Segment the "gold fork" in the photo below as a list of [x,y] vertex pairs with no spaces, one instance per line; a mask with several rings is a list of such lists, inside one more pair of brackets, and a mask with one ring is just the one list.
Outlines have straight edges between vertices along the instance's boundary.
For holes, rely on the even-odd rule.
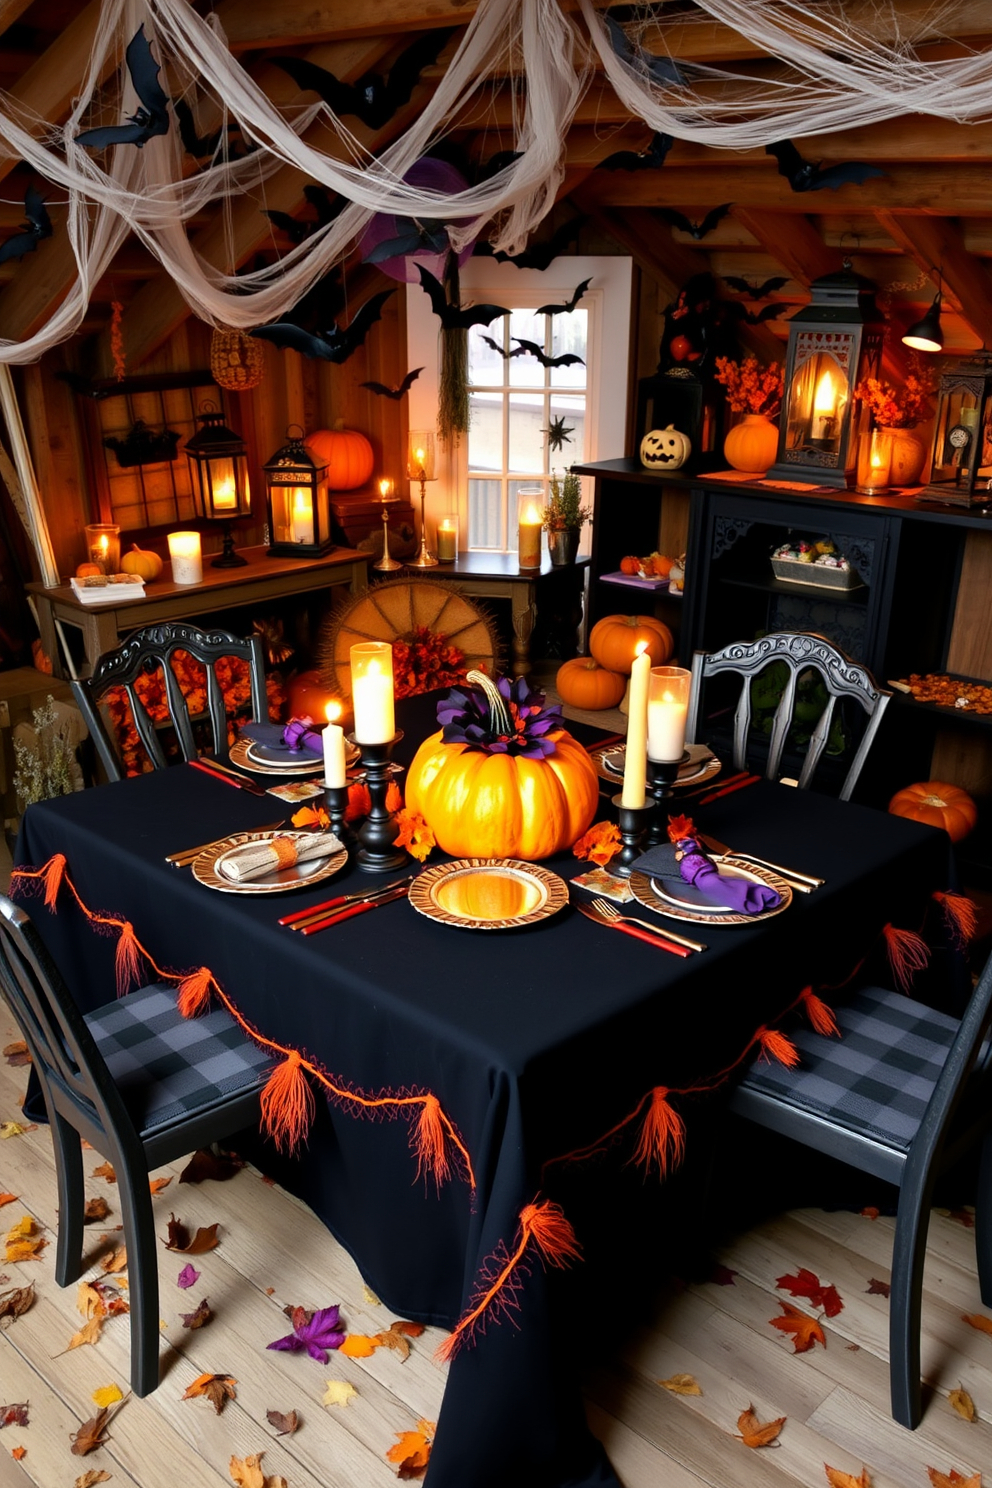
[[705,944],[680,935],[670,930],[667,926],[661,927],[633,916],[624,916],[609,900],[597,898],[592,900],[592,906],[606,919],[617,922],[633,924],[671,940],[695,952],[702,952],[708,948]]

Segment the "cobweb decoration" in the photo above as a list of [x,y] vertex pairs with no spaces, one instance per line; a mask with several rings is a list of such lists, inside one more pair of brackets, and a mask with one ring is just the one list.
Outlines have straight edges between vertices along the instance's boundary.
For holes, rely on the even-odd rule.
[[[554,203],[564,177],[564,142],[596,61],[625,106],[654,130],[727,150],[752,150],[778,140],[864,126],[911,112],[973,123],[992,117],[992,53],[955,46],[952,57],[924,58],[918,47],[952,29],[953,4],[909,17],[888,0],[800,4],[784,0],[702,0],[690,7],[622,7],[624,30],[634,44],[676,59],[693,26],[719,24],[739,33],[750,51],[773,59],[759,74],[679,62],[682,83],[659,84],[647,68],[622,61],[592,0],[566,15],[559,0],[480,0],[440,80],[406,131],[375,157],[322,100],[279,110],[231,54],[216,15],[203,19],[186,0],[104,0],[70,117],[61,127],[39,118],[9,97],[0,97],[0,146],[70,202],[63,231],[76,267],[70,290],[39,329],[21,342],[0,340],[0,362],[30,362],[80,329],[94,288],[131,232],[153,253],[194,314],[212,326],[244,330],[279,319],[347,253],[375,212],[445,220],[456,252],[486,225],[494,249],[518,253]],[[221,132],[216,151],[199,169],[184,152],[174,115],[169,132],[145,143],[90,152],[75,142],[80,130],[132,115],[138,103],[122,60],[125,47],[142,23],[161,67],[163,86]],[[519,157],[488,180],[448,196],[403,182],[408,169],[450,131],[458,117],[508,77],[512,100],[511,145]],[[271,265],[236,274],[233,223],[265,208],[267,181],[313,182],[349,202],[341,213]],[[205,243],[189,238],[192,220],[219,203],[223,222]],[[229,149],[229,123],[252,149]]]

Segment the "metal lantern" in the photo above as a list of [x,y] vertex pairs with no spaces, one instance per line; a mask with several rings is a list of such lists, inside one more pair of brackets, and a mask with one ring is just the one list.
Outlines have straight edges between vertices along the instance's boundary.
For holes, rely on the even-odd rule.
[[992,355],[978,355],[955,362],[941,377],[929,484],[916,496],[919,501],[935,501],[965,507],[992,504]]
[[304,443],[304,431],[296,424],[287,429],[287,443],[264,465],[270,538],[269,549],[271,554],[301,557],[322,556],[332,545],[326,463],[318,465]]
[[250,516],[250,495],[245,442],[223,423],[224,414],[208,401],[197,416],[202,427],[186,441],[185,450],[188,459],[197,514],[207,519],[225,523],[222,555],[212,561],[212,566],[221,567],[243,566],[246,561],[235,553],[231,521]]
[[863,404],[856,404],[852,394],[857,383],[879,373],[884,332],[874,302],[874,285],[853,272],[848,261],[842,270],[812,281],[810,303],[791,317],[777,458],[767,477],[838,487],[853,485],[858,435],[868,425],[869,415]]

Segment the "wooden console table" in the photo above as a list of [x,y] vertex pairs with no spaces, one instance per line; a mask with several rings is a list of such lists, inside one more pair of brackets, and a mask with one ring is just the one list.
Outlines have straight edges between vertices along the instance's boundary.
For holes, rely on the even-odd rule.
[[56,676],[64,675],[55,622],[76,626],[82,633],[86,659],[90,669],[101,655],[113,649],[127,632],[159,622],[182,620],[228,608],[253,605],[334,586],[346,586],[355,594],[367,585],[367,566],[372,554],[338,547],[321,558],[302,559],[270,557],[264,545],[239,550],[247,565],[237,569],[213,569],[205,559],[202,582],[196,585],[176,585],[172,580],[168,563],[161,578],[147,586],[144,597],[88,607],[79,601],[68,584],[49,589],[37,582],[26,585],[36,604],[42,645],[52,660]]

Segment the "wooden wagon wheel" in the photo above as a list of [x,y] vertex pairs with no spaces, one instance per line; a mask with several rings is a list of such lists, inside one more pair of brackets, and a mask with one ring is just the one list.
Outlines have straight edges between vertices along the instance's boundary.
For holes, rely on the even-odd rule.
[[423,627],[443,636],[463,653],[466,671],[476,668],[494,676],[499,648],[495,627],[490,617],[455,587],[427,579],[402,577],[377,583],[331,615],[318,642],[317,653],[321,679],[341,696],[350,696],[350,647],[365,641],[390,642],[411,637],[415,627]]

